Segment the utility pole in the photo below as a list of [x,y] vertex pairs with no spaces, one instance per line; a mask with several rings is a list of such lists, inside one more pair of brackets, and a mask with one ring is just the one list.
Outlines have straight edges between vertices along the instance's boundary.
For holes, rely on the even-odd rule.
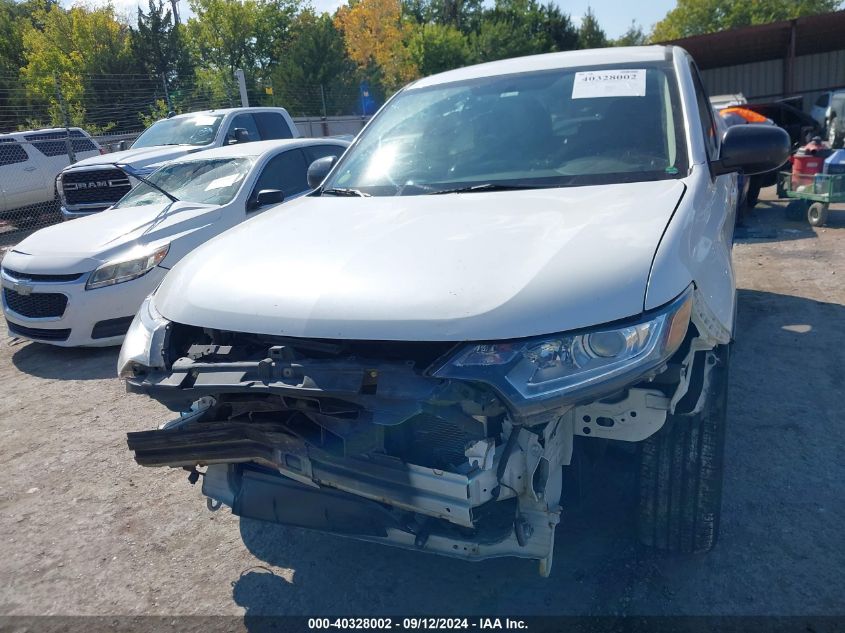
[[63,117],[65,125],[66,137],[65,136],[66,151],[71,164],[77,162],[70,135],[70,118],[60,87],[58,75],[54,75],[54,81],[57,98]]
[[178,0],[171,0],[172,10],[174,25],[179,24],[180,20],[179,19],[178,4]]
[[324,87],[321,82],[320,88],[322,107],[322,128],[323,136],[327,136],[329,135],[328,131],[327,112],[325,94]]
[[245,77],[244,73],[242,69],[237,69],[234,74],[235,77],[238,83],[240,94],[241,102],[243,107],[249,107],[249,103],[248,98],[245,81]]

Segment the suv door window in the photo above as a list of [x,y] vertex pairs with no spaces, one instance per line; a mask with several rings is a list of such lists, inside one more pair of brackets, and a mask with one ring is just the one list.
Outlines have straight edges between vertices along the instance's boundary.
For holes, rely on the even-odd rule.
[[292,138],[292,133],[287,122],[280,113],[268,112],[258,112],[253,114],[262,139],[287,139]]
[[19,142],[12,138],[7,139],[0,139],[0,166],[8,165],[25,162],[29,159],[28,155]]
[[227,134],[227,143],[235,142],[235,129],[240,128],[247,130],[250,142],[265,139],[260,133],[252,114],[245,113],[236,115],[230,124]]
[[815,103],[815,106],[820,107],[826,108],[828,106],[830,95],[829,93],[825,93],[818,98]]
[[[61,155],[67,155],[66,132],[48,132],[44,133],[29,134],[24,137],[27,141],[31,141],[34,148],[47,157],[53,157]],[[93,142],[84,136],[82,132],[78,130],[71,130],[69,135],[71,140],[73,151],[78,153],[98,151]]]
[[697,68],[693,63],[691,68],[698,106],[701,127],[704,137],[707,154],[710,160],[714,160],[718,157],[719,151],[719,140],[711,106]]
[[254,187],[252,199],[262,190],[274,189],[282,191],[287,199],[308,189],[306,176],[307,168],[305,156],[300,149],[292,149],[284,152],[272,158],[265,166]]

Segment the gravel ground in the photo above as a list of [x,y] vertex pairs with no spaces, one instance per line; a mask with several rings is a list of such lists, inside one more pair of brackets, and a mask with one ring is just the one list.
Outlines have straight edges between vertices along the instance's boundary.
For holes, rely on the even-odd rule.
[[539,578],[535,563],[511,559],[468,563],[239,519],[226,511],[209,514],[198,489],[190,487],[182,471],[136,467],[125,445],[125,431],[152,428],[169,417],[166,409],[147,399],[127,394],[115,375],[116,350],[68,350],[20,341],[0,342],[0,615],[199,614],[381,615],[394,614],[726,614],[816,615],[845,613],[845,502],[843,498],[845,427],[841,413],[845,359],[845,210],[832,213],[829,226],[818,230],[785,220],[780,206],[764,198],[735,247],[739,300],[738,333],[732,369],[722,541],[711,554],[686,558],[657,558],[638,549],[632,535],[632,477],[609,469],[597,473],[588,497],[566,508],[558,534],[552,578]]

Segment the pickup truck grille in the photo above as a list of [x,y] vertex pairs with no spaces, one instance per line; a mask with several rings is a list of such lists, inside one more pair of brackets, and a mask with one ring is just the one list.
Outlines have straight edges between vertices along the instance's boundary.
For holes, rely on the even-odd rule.
[[60,317],[64,314],[68,299],[66,295],[59,293],[34,293],[25,295],[8,288],[3,288],[4,299],[9,309],[16,313],[29,318]]
[[62,187],[65,199],[69,205],[82,204],[101,204],[105,207],[110,206],[121,198],[132,188],[128,177],[122,170],[115,168],[114,169],[66,171],[61,176]]

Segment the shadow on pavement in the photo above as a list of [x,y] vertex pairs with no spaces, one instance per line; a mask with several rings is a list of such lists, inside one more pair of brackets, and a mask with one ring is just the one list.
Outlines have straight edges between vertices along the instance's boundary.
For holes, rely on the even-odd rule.
[[[734,241],[739,242],[751,241],[756,242],[776,242],[804,239],[813,239],[817,237],[815,231],[806,220],[793,220],[786,217],[786,200],[760,200],[752,211],[745,214],[743,218],[743,224],[736,227],[734,234]],[[841,205],[832,205],[828,221],[822,229],[840,229],[845,228],[845,208]]]
[[116,377],[116,364],[120,347],[96,348],[65,348],[39,343],[25,341],[21,339],[13,339],[12,345],[22,345],[12,356],[12,362],[20,371],[39,378],[62,380],[92,380],[112,378]]
[[[662,557],[641,549],[635,540],[633,527],[636,495],[635,456],[612,457],[588,472],[581,504],[565,497],[563,518],[557,532],[555,562],[551,579],[539,578],[535,562],[510,558],[473,563],[244,519],[240,521],[241,538],[251,554],[268,564],[293,570],[292,583],[278,575],[250,571],[233,583],[234,600],[250,615],[351,615],[564,614],[573,615],[762,614],[775,615],[834,614],[842,611],[837,588],[844,582],[843,565],[830,560],[832,544],[840,541],[845,512],[838,489],[845,473],[839,447],[845,442],[845,427],[833,419],[841,409],[845,360],[845,306],[758,291],[739,290],[738,335],[732,369],[722,529],[719,545],[710,554],[685,557]],[[800,582],[773,583],[774,578],[800,578]]]

